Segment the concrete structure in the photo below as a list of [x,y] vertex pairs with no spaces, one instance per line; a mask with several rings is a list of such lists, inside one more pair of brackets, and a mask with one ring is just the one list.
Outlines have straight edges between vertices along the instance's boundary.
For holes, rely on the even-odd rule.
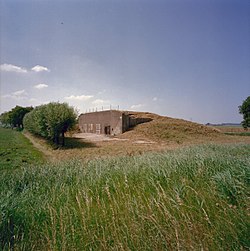
[[134,113],[115,110],[106,110],[108,111],[93,112],[82,114],[79,117],[79,127],[81,131],[81,132],[88,133],[92,133],[110,135],[117,135],[122,133],[126,131],[130,128],[138,124],[151,121],[151,119],[149,118],[136,117]]

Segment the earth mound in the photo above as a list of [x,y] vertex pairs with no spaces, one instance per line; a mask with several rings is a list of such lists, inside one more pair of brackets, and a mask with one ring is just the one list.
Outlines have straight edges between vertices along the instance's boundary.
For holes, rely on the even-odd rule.
[[172,118],[159,115],[147,112],[128,112],[129,115],[135,118],[147,118],[151,120],[151,121],[137,125],[121,135],[120,138],[143,139],[152,140],[157,142],[172,141],[179,143],[190,140],[205,138],[213,138],[217,137],[221,135],[220,131],[214,128],[210,127],[200,124],[181,119]]

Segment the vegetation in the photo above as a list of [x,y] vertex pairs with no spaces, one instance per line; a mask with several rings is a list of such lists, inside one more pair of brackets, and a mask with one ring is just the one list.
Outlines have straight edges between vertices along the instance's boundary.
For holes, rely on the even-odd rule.
[[250,128],[250,96],[248,96],[243,102],[241,106],[239,106],[239,113],[242,114],[243,114],[243,120],[241,124],[246,130],[249,126]]
[[0,129],[0,171],[5,170],[10,170],[18,168],[24,165],[31,164],[40,163],[38,162],[43,162],[43,157],[41,153],[35,149],[34,148],[30,142],[19,132],[14,130],[1,128]]
[[151,121],[146,123],[140,124],[136,126],[131,130],[121,135],[121,137],[125,138],[129,137],[134,139],[138,137],[139,138],[145,138],[149,140],[161,142],[175,142],[179,144],[185,142],[190,142],[190,140],[194,140],[194,138],[198,139],[211,138],[211,137],[215,138],[221,135],[217,130],[210,127],[184,120],[180,119],[175,119],[173,118],[160,116],[155,114],[147,113],[134,113],[134,117],[140,117],[153,119]]
[[58,164],[47,164],[21,168],[12,173],[2,171],[0,177],[0,237],[1,249],[30,250],[243,250],[250,247],[249,232],[250,219],[248,214],[249,204],[250,145],[241,144],[224,146],[212,145],[199,146],[161,154],[150,154],[133,157],[127,157],[81,162],[76,160]]
[[0,117],[0,121],[2,126],[6,127],[10,127],[11,125],[10,117],[10,113],[9,112],[5,112],[1,114]]
[[250,132],[225,132],[226,135],[237,136],[250,136]]
[[1,124],[5,127],[16,127],[20,129],[24,128],[23,127],[23,120],[24,116],[32,110],[33,110],[33,107],[26,107],[16,106],[16,107],[11,110],[12,111],[2,113],[0,116],[0,120]]
[[25,116],[24,121],[24,127],[30,132],[41,136],[51,140],[58,145],[60,136],[62,137],[62,145],[64,145],[64,136],[65,132],[74,126],[76,122],[77,115],[74,108],[65,103],[59,104],[61,103],[53,103],[55,102],[44,105],[38,106],[31,112]]

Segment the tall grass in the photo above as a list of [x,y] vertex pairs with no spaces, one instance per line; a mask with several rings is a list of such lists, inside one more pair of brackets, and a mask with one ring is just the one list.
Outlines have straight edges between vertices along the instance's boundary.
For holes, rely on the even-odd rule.
[[31,250],[243,250],[250,247],[249,236],[249,211],[250,145],[236,145],[224,146],[206,145],[160,154],[150,154],[134,157],[115,158],[104,160],[95,160],[84,163],[76,160],[61,164],[49,164],[38,166],[24,167],[12,173],[4,171],[0,177],[0,207],[1,211],[0,226],[0,249]]

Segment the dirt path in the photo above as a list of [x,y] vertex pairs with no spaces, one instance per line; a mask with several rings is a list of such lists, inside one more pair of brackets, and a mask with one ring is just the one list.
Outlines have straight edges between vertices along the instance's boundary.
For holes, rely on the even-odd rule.
[[23,135],[32,143],[35,148],[36,148],[45,155],[46,159],[49,161],[55,162],[59,160],[54,155],[52,151],[53,150],[47,149],[47,147],[46,146],[39,142],[40,141],[36,139],[38,138],[33,137],[31,134],[26,131],[27,132],[23,132]]

